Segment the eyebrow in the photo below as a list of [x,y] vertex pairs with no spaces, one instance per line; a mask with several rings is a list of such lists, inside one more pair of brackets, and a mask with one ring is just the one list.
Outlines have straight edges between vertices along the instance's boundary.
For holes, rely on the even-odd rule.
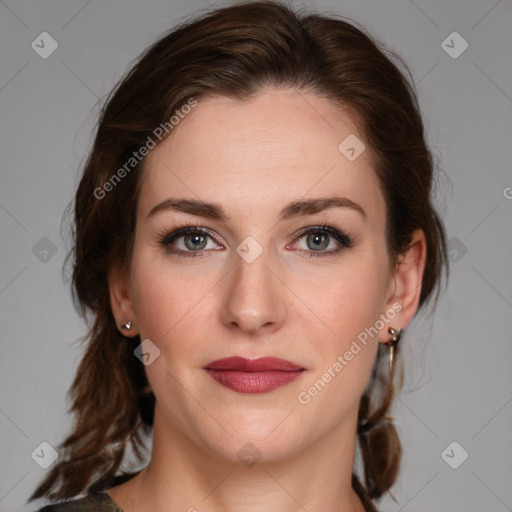
[[[293,201],[286,205],[280,212],[278,217],[279,221],[287,220],[292,218],[319,213],[325,210],[338,207],[351,209],[359,213],[366,222],[367,215],[364,209],[358,204],[347,198],[339,197],[327,197],[325,198],[319,198]],[[152,208],[147,215],[147,218],[151,217],[160,212],[167,211],[178,211],[194,215],[226,222],[229,218],[224,209],[221,205],[192,199],[182,199],[168,198]]]

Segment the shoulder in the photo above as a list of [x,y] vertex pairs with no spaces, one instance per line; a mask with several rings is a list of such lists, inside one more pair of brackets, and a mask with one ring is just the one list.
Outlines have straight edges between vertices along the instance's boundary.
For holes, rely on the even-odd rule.
[[98,492],[97,493],[89,494],[81,498],[48,505],[36,512],[122,512],[106,493]]

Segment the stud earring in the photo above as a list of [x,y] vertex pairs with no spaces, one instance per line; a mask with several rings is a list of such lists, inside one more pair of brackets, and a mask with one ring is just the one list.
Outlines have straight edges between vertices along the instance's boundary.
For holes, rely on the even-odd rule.
[[122,329],[129,331],[131,329],[132,325],[132,321],[130,321],[126,322],[126,323],[122,325]]
[[391,327],[387,330],[392,337],[390,341],[385,344],[388,346],[393,346],[397,344],[402,334],[402,329],[396,329]]

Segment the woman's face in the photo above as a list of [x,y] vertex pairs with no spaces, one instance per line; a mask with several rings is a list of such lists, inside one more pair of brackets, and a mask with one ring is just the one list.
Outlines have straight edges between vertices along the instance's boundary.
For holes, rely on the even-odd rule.
[[[129,284],[129,308],[142,340],[151,340],[146,371],[157,400],[155,420],[161,428],[178,433],[195,445],[234,461],[247,443],[264,460],[293,455],[318,440],[355,431],[359,403],[374,364],[379,341],[389,341],[388,327],[403,327],[385,237],[385,204],[363,137],[348,115],[328,100],[313,94],[285,89],[269,89],[246,103],[222,97],[204,98],[174,129],[170,137],[151,152],[146,162],[137,211],[136,232]],[[235,356],[249,359],[273,357],[290,361],[302,371],[250,373],[208,370],[209,362]],[[189,232],[171,233],[190,225]]]

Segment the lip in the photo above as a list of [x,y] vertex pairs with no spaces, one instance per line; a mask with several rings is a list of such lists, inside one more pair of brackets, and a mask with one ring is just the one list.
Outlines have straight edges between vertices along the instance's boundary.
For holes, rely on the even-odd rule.
[[219,359],[208,363],[205,367],[206,369],[217,370],[237,370],[247,372],[281,371],[293,371],[304,370],[304,368],[287,360],[274,357],[264,357],[253,359],[248,359],[238,356]]
[[283,359],[272,357],[264,357],[250,360],[239,356],[217,359],[209,363],[205,367],[206,372],[215,380],[220,384],[237,392],[244,393],[263,393],[272,391],[293,381],[302,375],[305,370],[305,368]]

